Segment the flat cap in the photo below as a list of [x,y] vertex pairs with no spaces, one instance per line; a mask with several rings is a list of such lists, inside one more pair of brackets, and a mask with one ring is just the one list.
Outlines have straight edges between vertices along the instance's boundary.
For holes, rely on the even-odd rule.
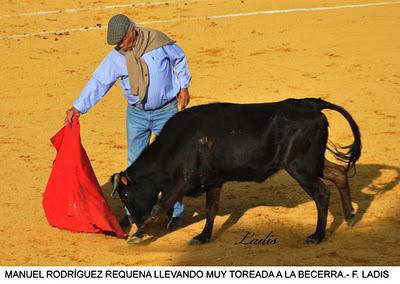
[[110,19],[108,24],[107,39],[108,44],[113,45],[115,45],[119,43],[125,35],[128,30],[130,26],[130,25],[134,23],[125,15],[121,14],[116,14],[118,15],[115,15]]

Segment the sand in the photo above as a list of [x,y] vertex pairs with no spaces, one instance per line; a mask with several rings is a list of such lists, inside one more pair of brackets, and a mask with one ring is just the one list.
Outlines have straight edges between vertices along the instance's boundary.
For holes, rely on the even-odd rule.
[[[1,179],[0,265],[255,265],[399,265],[400,222],[399,150],[400,64],[400,4],[308,11],[293,11],[286,13],[262,14],[263,11],[373,3],[373,0],[333,1],[312,0],[288,1],[225,0],[171,1],[167,3],[158,3],[120,0],[119,5],[137,3],[135,7],[106,7],[117,3],[111,0],[89,1],[58,1],[8,0],[1,4],[0,19],[1,88],[0,99],[0,141]],[[127,245],[125,240],[99,234],[74,233],[48,226],[41,203],[55,154],[48,138],[62,127],[65,113],[110,48],[106,43],[106,26],[109,18],[116,13],[125,13],[144,26],[162,30],[177,40],[187,56],[192,77],[190,106],[220,101],[241,103],[278,101],[287,98],[319,97],[345,107],[359,124],[362,133],[363,151],[357,167],[357,174],[350,181],[354,207],[358,210],[354,227],[348,227],[344,220],[338,193],[331,183],[327,183],[332,191],[326,241],[318,245],[307,245],[302,242],[316,229],[316,206],[295,181],[283,172],[260,184],[231,182],[224,185],[220,208],[215,224],[212,242],[201,246],[188,246],[187,242],[202,230],[205,222],[204,196],[195,199],[185,198],[186,209],[182,228],[170,234],[160,228],[141,245]],[[126,168],[125,100],[118,84],[88,113],[80,117],[82,140],[98,179],[107,196],[110,190],[109,175]],[[330,139],[343,145],[352,141],[352,134],[346,122],[338,113],[326,111],[330,124]],[[238,244],[248,231],[261,240],[272,232],[277,244],[255,245]],[[116,215],[122,216],[120,200],[107,197]],[[54,35],[47,31],[71,30]],[[56,11],[44,14],[39,11]],[[205,18],[218,15],[223,17]]]

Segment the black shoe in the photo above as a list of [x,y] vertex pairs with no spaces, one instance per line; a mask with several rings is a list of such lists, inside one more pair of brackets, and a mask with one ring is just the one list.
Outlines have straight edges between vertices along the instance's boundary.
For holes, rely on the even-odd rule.
[[182,220],[184,218],[180,217],[172,217],[168,223],[167,225],[167,229],[171,231],[173,231],[179,228],[180,226],[181,228]]
[[130,228],[133,222],[132,217],[129,215],[124,215],[124,217],[122,217],[119,221],[120,226],[123,228]]

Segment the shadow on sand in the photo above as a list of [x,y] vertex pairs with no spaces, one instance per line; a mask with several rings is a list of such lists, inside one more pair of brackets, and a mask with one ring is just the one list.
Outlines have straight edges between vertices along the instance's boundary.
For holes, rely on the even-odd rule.
[[[282,171],[275,176],[260,184],[244,182],[230,182],[225,184],[222,191],[220,206],[218,215],[230,215],[218,231],[214,231],[213,235],[213,239],[220,237],[224,232],[237,223],[242,216],[250,209],[260,206],[278,206],[289,208],[294,208],[301,204],[312,201],[308,196],[295,181],[289,175]],[[357,172],[355,176],[349,180],[352,197],[352,201],[356,210],[356,214],[353,226],[357,226],[357,223],[361,221],[374,200],[376,198],[395,188],[400,180],[400,168],[381,164],[359,164],[357,167]],[[185,207],[185,213],[182,225],[184,227],[200,221],[205,218],[205,195],[198,198],[191,198],[187,197],[184,199]],[[335,232],[340,225],[345,221],[338,191],[334,185],[324,180],[331,190],[330,206],[329,210],[333,217],[332,223],[327,227],[327,231],[331,233]],[[107,201],[117,218],[123,217],[123,206],[118,196],[110,197],[111,189],[111,183],[107,183],[101,186]],[[164,226],[166,223],[166,219],[163,224],[156,224],[149,233],[151,237],[143,241],[141,245],[147,245],[168,233]],[[383,182],[375,182],[388,175],[390,176],[389,181]],[[316,210],[310,214],[317,214]]]

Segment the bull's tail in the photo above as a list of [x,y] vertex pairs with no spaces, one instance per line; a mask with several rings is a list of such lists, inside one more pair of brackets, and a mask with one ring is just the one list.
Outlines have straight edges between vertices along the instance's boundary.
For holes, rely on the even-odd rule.
[[361,135],[358,126],[350,114],[343,108],[337,105],[328,102],[321,99],[310,99],[313,101],[313,105],[320,109],[318,110],[329,109],[334,110],[342,114],[349,124],[353,133],[354,139],[354,143],[346,146],[340,146],[331,142],[327,147],[328,150],[334,154],[335,158],[343,162],[347,163],[347,172],[351,169],[355,169],[355,164],[361,155],[361,147],[362,149],[361,140]]

